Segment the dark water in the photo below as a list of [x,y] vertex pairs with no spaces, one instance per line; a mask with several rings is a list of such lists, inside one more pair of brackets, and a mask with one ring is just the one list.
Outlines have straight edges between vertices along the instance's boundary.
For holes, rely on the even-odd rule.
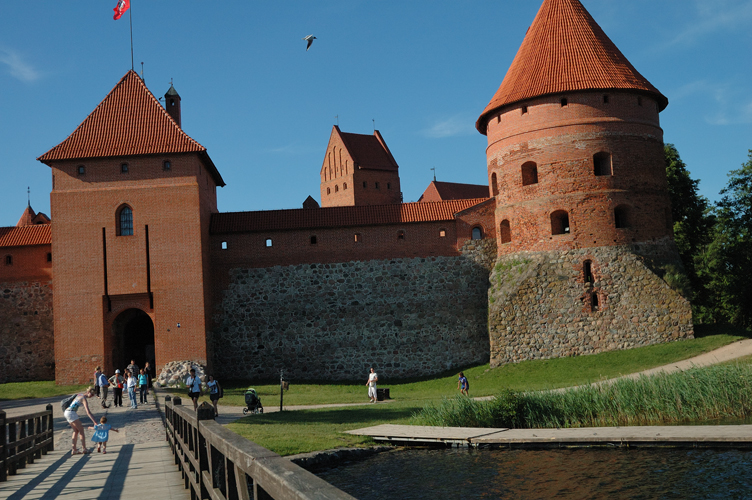
[[356,463],[345,464],[317,475],[360,500],[379,499],[549,499],[752,499],[752,451],[720,450],[630,449],[597,450],[589,449],[523,451],[458,449],[413,449],[382,453]]

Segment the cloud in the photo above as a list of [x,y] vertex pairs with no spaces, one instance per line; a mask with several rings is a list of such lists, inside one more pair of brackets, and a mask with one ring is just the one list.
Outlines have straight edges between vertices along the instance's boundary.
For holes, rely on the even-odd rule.
[[40,72],[35,69],[29,64],[23,60],[21,56],[15,51],[8,49],[0,48],[0,63],[7,65],[11,76],[23,82],[31,82],[35,81],[41,77]]
[[437,121],[434,125],[422,131],[422,135],[429,138],[442,138],[465,135],[471,135],[477,132],[474,127],[475,120],[464,116],[456,115],[445,119]]
[[736,0],[695,0],[696,14],[690,23],[673,36],[664,46],[668,47],[680,45],[684,46],[696,44],[704,37],[717,32],[730,30],[738,28],[746,28],[752,20],[752,2],[745,0],[740,1]]
[[709,102],[713,111],[705,115],[705,121],[712,125],[735,125],[752,123],[752,99],[746,96],[744,86],[737,85],[731,82],[716,82],[705,80],[698,80],[693,82],[689,82],[682,86],[672,93],[672,100],[679,101],[688,98],[700,97],[696,100],[698,106],[703,101]]

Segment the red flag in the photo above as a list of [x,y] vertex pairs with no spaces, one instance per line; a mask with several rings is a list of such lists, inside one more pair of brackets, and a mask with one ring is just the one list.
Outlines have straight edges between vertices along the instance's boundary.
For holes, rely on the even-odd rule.
[[127,11],[130,6],[130,0],[118,0],[117,6],[113,9],[115,13],[113,19],[116,20],[120,19],[125,12]]

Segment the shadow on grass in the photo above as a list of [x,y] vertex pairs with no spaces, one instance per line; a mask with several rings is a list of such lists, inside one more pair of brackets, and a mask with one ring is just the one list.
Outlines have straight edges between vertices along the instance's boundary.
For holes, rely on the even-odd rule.
[[278,412],[266,414],[262,414],[245,417],[235,422],[236,424],[251,425],[278,424],[334,424],[339,425],[356,424],[360,426],[366,426],[383,423],[387,421],[406,420],[410,418],[413,413],[421,409],[422,405],[417,404],[398,408],[383,406],[370,406],[347,408],[337,408],[317,410],[302,410]]
[[752,338],[752,329],[750,329],[738,326],[723,324],[699,324],[694,326],[694,334],[695,338],[699,338],[722,334]]

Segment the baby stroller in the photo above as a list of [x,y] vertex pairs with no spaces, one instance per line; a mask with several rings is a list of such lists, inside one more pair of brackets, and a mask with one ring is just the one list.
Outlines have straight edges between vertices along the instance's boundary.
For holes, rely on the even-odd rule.
[[243,414],[246,415],[250,412],[255,414],[259,413],[263,413],[263,407],[261,402],[254,388],[248,388],[244,394],[245,398],[245,402],[247,407],[243,409]]

